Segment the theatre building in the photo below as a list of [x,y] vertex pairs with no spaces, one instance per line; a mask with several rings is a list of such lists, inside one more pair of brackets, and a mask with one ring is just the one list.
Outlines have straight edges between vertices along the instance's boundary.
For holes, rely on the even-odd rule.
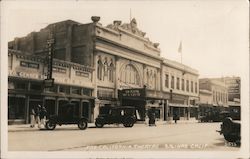
[[136,108],[137,119],[144,121],[146,110],[154,106],[157,110],[157,118],[163,115],[162,112],[162,106],[161,85],[160,81],[161,75],[160,76],[161,63],[160,50],[158,47],[159,43],[153,43],[146,37],[146,33],[138,29],[136,20],[132,19],[130,23],[123,23],[120,21],[115,21],[111,24],[106,26],[105,27],[98,23],[96,25],[96,33],[94,58],[96,66],[95,67],[97,78],[96,77],[97,91],[97,97],[100,107],[120,105],[133,106]]
[[[74,102],[79,105],[84,105],[83,111],[92,123],[97,116],[101,107],[124,105],[135,107],[138,120],[145,121],[147,109],[155,108],[157,118],[162,120],[172,116],[174,111],[178,113],[182,119],[189,119],[195,116],[195,101],[198,96],[198,72],[184,65],[168,60],[162,59],[159,47],[159,43],[154,43],[147,37],[145,32],[141,31],[137,26],[137,22],[134,18],[128,23],[119,21],[115,21],[111,24],[104,26],[99,22],[100,17],[91,17],[92,23],[84,24],[69,20],[51,24],[37,32],[33,32],[22,38],[16,38],[9,43],[9,119],[20,119],[28,122],[30,108],[39,103],[46,106],[50,114],[57,114],[60,109],[60,105],[66,102]],[[54,49],[53,76],[56,85],[52,88],[44,89],[42,83],[47,75],[48,62],[47,60],[48,52],[47,43],[51,33],[55,40]]]
[[194,69],[180,63],[166,59],[163,60],[162,73],[162,86],[163,98],[168,100],[164,103],[168,103],[165,105],[164,114],[165,114],[164,119],[167,120],[172,120],[174,115],[178,115],[176,116],[181,120],[196,120],[198,116],[198,104],[199,96],[198,89],[199,91],[198,78],[198,71]]

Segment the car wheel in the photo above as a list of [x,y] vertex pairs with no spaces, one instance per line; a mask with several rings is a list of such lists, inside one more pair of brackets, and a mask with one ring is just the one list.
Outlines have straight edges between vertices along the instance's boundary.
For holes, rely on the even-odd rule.
[[124,127],[129,127],[129,123],[123,123]]
[[129,127],[133,127],[134,123],[130,123],[129,126]]
[[134,122],[133,118],[127,118],[124,122],[124,124],[123,122],[124,127],[133,127],[134,123]]
[[78,128],[82,130],[85,130],[88,126],[88,122],[84,119],[80,119],[78,123]]
[[56,126],[56,123],[54,121],[50,120],[46,122],[45,127],[47,130],[54,130]]
[[96,121],[95,124],[97,128],[101,128],[105,125],[100,121]]
[[241,139],[238,138],[240,137],[238,137],[235,135],[224,135],[225,140],[229,142],[235,142]]

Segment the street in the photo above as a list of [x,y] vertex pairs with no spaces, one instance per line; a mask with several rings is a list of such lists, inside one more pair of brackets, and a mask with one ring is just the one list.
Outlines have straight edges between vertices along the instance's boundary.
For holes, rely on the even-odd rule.
[[186,150],[196,151],[203,150],[239,150],[239,147],[225,141],[222,135],[215,131],[219,129],[221,123],[188,123],[168,124],[162,123],[164,124],[159,124],[155,127],[150,127],[144,124],[136,124],[131,128],[125,128],[121,125],[106,125],[102,128],[96,128],[92,126],[85,130],[79,130],[76,125],[67,125],[57,126],[55,130],[51,131],[43,130],[39,130],[36,128],[28,128],[27,124],[25,130],[8,131],[8,144],[9,151],[83,151],[106,150],[138,150],[142,151],[147,150],[163,150],[167,151]]

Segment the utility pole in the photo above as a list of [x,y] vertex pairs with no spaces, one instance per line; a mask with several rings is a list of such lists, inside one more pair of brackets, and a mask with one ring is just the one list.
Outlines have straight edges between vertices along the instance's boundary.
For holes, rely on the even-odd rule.
[[46,88],[53,87],[54,85],[54,78],[52,78],[53,67],[53,63],[54,47],[55,43],[54,34],[54,28],[50,31],[49,36],[47,41],[48,53],[47,58],[46,58],[48,61],[47,77],[48,78],[44,80],[44,87]]

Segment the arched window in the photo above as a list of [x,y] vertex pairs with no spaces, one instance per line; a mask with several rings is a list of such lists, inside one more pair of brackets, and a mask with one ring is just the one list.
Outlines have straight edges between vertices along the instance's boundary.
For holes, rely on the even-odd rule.
[[111,61],[109,65],[108,73],[109,81],[113,82],[114,78],[114,67],[112,59],[111,60]]
[[102,72],[103,66],[100,55],[98,58],[97,65],[97,78],[100,80],[102,80]]
[[121,73],[121,78],[122,82],[129,84],[138,85],[139,85],[140,81],[139,75],[138,72],[133,65],[129,64],[127,65],[126,65],[124,70]]

